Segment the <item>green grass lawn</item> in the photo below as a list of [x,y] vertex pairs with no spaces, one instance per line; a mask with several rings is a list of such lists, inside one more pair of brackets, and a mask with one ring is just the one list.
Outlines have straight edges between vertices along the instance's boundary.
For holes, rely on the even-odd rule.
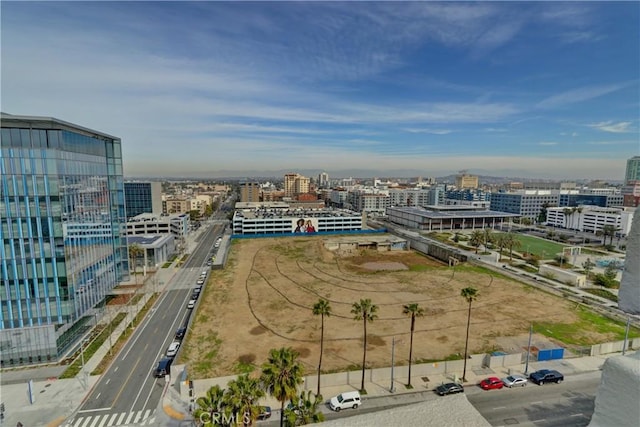
[[[515,250],[522,253],[529,252],[544,259],[553,259],[557,253],[562,252],[563,245],[559,244],[539,238],[526,235],[515,234],[515,238],[521,242],[521,246]],[[544,250],[544,256],[542,255]]]

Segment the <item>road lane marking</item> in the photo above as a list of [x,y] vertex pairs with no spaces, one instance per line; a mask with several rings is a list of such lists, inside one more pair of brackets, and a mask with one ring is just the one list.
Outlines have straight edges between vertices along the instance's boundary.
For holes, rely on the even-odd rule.
[[128,417],[127,418],[125,422],[125,424],[130,424],[132,418],[135,414],[135,412],[130,412]]
[[498,407],[494,407],[493,410],[505,409],[507,407],[505,406],[502,406]]
[[84,424],[83,422],[79,427],[88,427],[89,422],[90,424],[91,418],[92,417],[88,417],[84,420]]
[[133,421],[134,424],[137,424],[141,419],[142,413],[143,412],[139,411],[136,416]]
[[150,416],[152,411],[150,410],[152,409],[147,409],[145,412],[143,418],[142,416],[142,420],[147,420]]
[[119,398],[121,394],[131,378],[133,373],[138,365],[142,359],[142,356],[139,356],[137,361],[131,370],[129,375],[124,383],[121,387],[111,405],[113,407]]
[[127,413],[122,413],[118,419],[117,423],[115,424],[117,425],[121,425],[124,417],[126,414]]
[[119,369],[119,366],[116,366],[114,369],[114,373],[118,371],[117,370]]
[[109,420],[110,421],[106,424],[109,425],[114,425],[117,423],[114,423],[115,420],[118,415],[118,413],[114,413]]
[[577,417],[585,415],[581,413],[576,413],[578,414],[573,414],[569,416],[571,417]]
[[104,408],[89,409],[77,411],[77,413],[84,413],[102,411],[106,411],[111,410],[111,407],[102,407]]
[[101,416],[99,414],[98,416],[94,418],[92,423],[88,426],[91,427],[96,427],[96,425],[98,422]]
[[101,393],[100,392],[96,395],[95,399],[98,399]]
[[533,405],[536,404],[541,404],[544,402],[542,401],[538,401],[534,402],[529,403]]
[[109,381],[110,383],[110,378],[105,381],[105,385],[108,385]]
[[105,427],[105,425],[108,425],[107,422],[109,418],[109,415],[105,415],[105,416],[101,421],[96,427]]

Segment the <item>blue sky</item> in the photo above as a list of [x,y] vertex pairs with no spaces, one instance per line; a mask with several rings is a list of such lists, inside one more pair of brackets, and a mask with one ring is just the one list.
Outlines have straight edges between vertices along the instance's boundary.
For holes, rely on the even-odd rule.
[[383,177],[386,173],[433,176],[465,170],[499,176],[623,179],[626,158],[640,154],[640,2],[551,2],[451,3],[281,2],[235,3],[213,2],[61,2],[1,2],[1,109],[7,113],[52,116],[123,138],[125,175],[243,175],[285,170],[367,171]]

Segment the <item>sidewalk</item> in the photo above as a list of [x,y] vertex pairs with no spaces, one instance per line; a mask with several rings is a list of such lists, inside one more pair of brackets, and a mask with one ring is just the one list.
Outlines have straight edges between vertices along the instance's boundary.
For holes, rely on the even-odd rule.
[[[394,378],[394,392],[390,391],[391,383],[390,379],[382,381],[371,382],[365,380],[366,395],[362,397],[364,406],[370,407],[386,407],[396,404],[407,404],[420,402],[424,401],[424,392],[431,391],[441,384],[454,381],[454,374],[439,374],[430,376],[428,382],[424,382],[421,378],[413,377],[412,381],[413,389],[407,389],[405,385],[407,377]],[[539,362],[530,362],[528,368],[528,373],[541,369],[555,369],[570,377],[577,374],[600,371],[603,364],[608,357],[616,356],[621,353]],[[192,419],[189,410],[189,402],[185,402],[180,396],[174,384],[176,379],[172,377],[172,385],[168,387],[162,403],[166,417],[174,422],[184,422]],[[485,378],[492,376],[503,378],[512,374],[519,374],[524,375],[525,363],[517,365],[493,369],[487,368],[467,368],[465,387],[472,387]],[[333,396],[346,391],[359,390],[361,378],[360,372],[354,372],[349,384],[330,386],[322,386],[321,380],[321,393],[324,401],[328,400]],[[270,396],[261,399],[261,404],[272,408],[272,419],[279,418],[280,402]],[[208,380],[208,387],[217,384],[224,388],[229,377]],[[196,390],[195,400],[203,394],[200,390]],[[300,388],[305,391],[309,389],[304,383]],[[176,426],[170,422],[166,426]],[[315,393],[314,387],[310,390]]]

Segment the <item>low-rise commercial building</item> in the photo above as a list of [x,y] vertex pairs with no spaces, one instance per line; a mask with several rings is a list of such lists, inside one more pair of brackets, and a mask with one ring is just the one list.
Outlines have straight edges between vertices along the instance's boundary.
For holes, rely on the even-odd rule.
[[606,208],[595,206],[581,206],[575,209],[558,207],[547,209],[547,225],[597,234],[603,230],[604,226],[612,226],[619,235],[623,237],[627,235],[630,229],[634,214],[634,208]]
[[519,215],[496,211],[464,206],[431,206],[426,208],[418,207],[391,207],[387,209],[387,218],[391,223],[402,225],[408,228],[432,231],[455,230],[465,230],[488,228],[493,228],[501,224],[519,216]]

